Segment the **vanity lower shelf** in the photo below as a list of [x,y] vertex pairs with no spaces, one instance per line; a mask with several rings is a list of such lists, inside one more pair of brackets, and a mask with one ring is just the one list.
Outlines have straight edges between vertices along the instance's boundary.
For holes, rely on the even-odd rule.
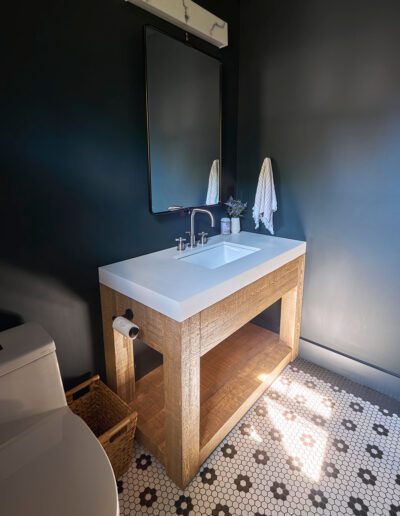
[[[200,463],[204,461],[291,360],[292,354],[291,348],[281,341],[278,335],[249,322],[232,335],[201,357],[200,374]],[[137,382],[135,399],[132,405],[139,413],[137,432],[137,437],[160,461],[164,462],[165,445],[164,426],[164,400],[163,367],[161,366],[151,372]]]

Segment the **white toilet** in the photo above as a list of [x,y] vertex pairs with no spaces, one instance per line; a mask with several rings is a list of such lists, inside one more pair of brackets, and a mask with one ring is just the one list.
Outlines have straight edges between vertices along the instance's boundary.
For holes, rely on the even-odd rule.
[[30,323],[0,333],[0,515],[5,516],[113,516],[119,515],[117,489],[112,467],[101,445],[86,424],[67,407],[53,340],[38,324]]

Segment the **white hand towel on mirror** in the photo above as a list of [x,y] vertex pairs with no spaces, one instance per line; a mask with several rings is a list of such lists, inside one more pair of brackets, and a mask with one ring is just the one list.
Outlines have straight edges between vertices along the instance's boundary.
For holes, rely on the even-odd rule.
[[277,211],[277,203],[274,184],[272,166],[270,158],[265,158],[260,173],[258,182],[253,210],[253,218],[255,222],[255,229],[258,229],[260,220],[264,224],[267,230],[269,230],[272,235],[274,234],[273,223],[273,213]]
[[219,203],[219,189],[220,181],[219,160],[217,159],[213,161],[213,162],[210,170],[208,188],[206,201],[206,205],[214,205]]

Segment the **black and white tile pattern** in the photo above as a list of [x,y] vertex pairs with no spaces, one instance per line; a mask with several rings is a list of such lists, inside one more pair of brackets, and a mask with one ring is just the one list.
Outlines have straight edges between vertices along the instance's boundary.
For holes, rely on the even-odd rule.
[[397,402],[299,359],[288,367],[201,467],[199,473],[185,491],[180,491],[166,475],[164,469],[146,450],[136,443],[136,453],[130,469],[123,478],[124,489],[120,496],[121,516],[141,514],[164,515],[248,515],[261,516],[296,515],[300,516],[316,514],[370,516],[400,516],[400,420]]

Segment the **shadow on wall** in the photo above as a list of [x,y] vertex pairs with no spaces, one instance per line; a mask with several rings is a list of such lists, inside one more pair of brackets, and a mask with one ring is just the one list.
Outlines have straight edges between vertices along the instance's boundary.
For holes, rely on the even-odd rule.
[[[34,321],[43,326],[55,341],[58,359],[66,390],[100,372],[104,377],[103,350],[102,334],[98,335],[98,348],[94,349],[92,336],[94,332],[99,333],[98,315],[96,306],[96,313],[92,314],[89,307],[91,301],[81,298],[82,293],[75,293],[54,279],[46,276],[31,273],[0,263],[0,332],[30,321]],[[162,356],[138,339],[134,344],[135,355],[136,377],[140,378],[156,367],[162,364]],[[76,370],[77,361],[89,369],[78,376],[70,373]]]
[[[285,226],[287,207],[283,201],[280,168],[276,160],[271,158],[273,170],[274,180],[278,209],[274,216],[274,228],[275,236],[283,236],[287,238],[292,238],[300,240],[306,240],[303,226],[297,205],[297,201],[293,198],[291,199],[288,218],[294,218],[297,222],[295,231],[289,236],[284,231],[283,235],[281,231]],[[249,181],[242,189],[248,191],[246,199],[249,207],[243,222],[243,229],[248,231],[269,234],[264,225],[260,223],[259,229],[255,231],[255,224],[252,217],[252,208],[254,203],[257,181],[259,172],[253,170],[252,177],[254,176],[253,182]],[[257,325],[275,332],[279,334],[280,328],[280,320],[281,302],[280,300],[257,316],[253,321]],[[260,159],[260,170],[264,159],[268,154]],[[254,191],[252,193],[252,186]]]
[[[277,140],[285,139],[285,135],[261,116],[260,106],[266,108],[273,104],[272,99],[264,93],[268,90],[269,75],[260,66],[256,53],[252,53],[250,58],[248,52],[240,58],[246,62],[246,74],[240,78],[241,87],[246,90],[246,95],[242,95],[239,100],[239,106],[241,121],[239,128],[238,170],[238,197],[248,203],[248,209],[243,219],[242,229],[248,231],[269,234],[263,225],[256,231],[252,214],[258,179],[264,159],[267,157],[271,157],[278,208],[274,216],[274,225],[275,235],[301,240],[305,240],[306,238],[297,197],[291,190],[291,186],[285,178],[285,192],[282,191],[282,176],[279,162],[276,158],[274,150]],[[241,49],[245,50],[249,44],[246,40],[250,35],[244,30]],[[247,80],[250,75],[252,80]],[[268,53],[268,47],[264,51]]]
[[[265,84],[267,80],[265,73],[259,65],[258,59],[254,55],[250,58],[246,53],[246,65],[255,79],[248,81],[247,77],[240,79],[246,81],[247,94],[240,97],[239,106],[241,117],[241,124],[239,128],[240,143],[238,157],[238,197],[248,203],[248,208],[242,220],[242,230],[265,234],[270,234],[261,222],[257,231],[252,215],[258,179],[264,159],[267,157],[271,158],[278,209],[274,216],[274,235],[301,240],[307,240],[296,196],[291,194],[290,186],[285,182],[285,196],[282,191],[282,176],[279,164],[272,152],[274,145],[274,139],[281,136],[275,134],[274,128],[266,129],[265,121],[259,116],[259,112],[254,113],[255,106],[262,106],[267,102],[265,96]],[[272,331],[279,332],[281,303],[279,301],[255,318],[253,322]],[[242,48],[246,47],[246,42],[242,42]],[[243,37],[247,37],[248,33],[244,32]]]
[[[286,192],[284,197],[282,193],[282,188],[280,167],[277,161],[272,157],[271,158],[278,209],[273,218],[275,236],[279,236],[301,240],[306,240],[305,233],[298,207],[298,203],[295,197]],[[269,156],[268,150],[265,150],[265,154],[259,158],[258,169],[257,167],[256,160],[252,160],[253,164],[252,169],[248,168],[248,172],[245,178],[242,178],[239,193],[239,197],[248,203],[248,209],[243,219],[242,230],[271,235],[261,222],[257,231],[255,225],[252,215],[252,210],[254,203],[258,178],[264,158]],[[295,221],[295,227],[289,232],[283,230]]]
[[[88,377],[92,372],[103,371],[103,365],[98,359],[96,363],[92,359],[101,355],[97,349],[97,353],[88,346],[91,341],[91,333],[99,331],[93,324],[88,302],[83,296],[82,292],[77,294],[53,278],[15,268],[4,263],[0,263],[0,330],[4,330],[28,321],[34,321],[42,325],[55,341],[60,368],[65,381],[66,388]],[[91,368],[86,373],[78,377],[70,374],[76,367],[77,356],[81,364]],[[102,346],[101,334],[96,341]]]
[[[35,5],[29,2],[15,3],[6,12],[6,29],[7,51],[2,62],[4,80],[1,85],[0,120],[1,172],[0,185],[0,219],[3,223],[0,256],[0,308],[8,314],[3,327],[25,320],[34,320],[43,325],[55,340],[61,372],[67,387],[72,380],[87,372],[104,373],[104,357],[97,267],[173,246],[175,237],[185,234],[189,224],[187,215],[152,216],[148,207],[147,154],[143,36],[143,25],[151,24],[181,38],[182,31],[145,11],[122,2],[103,0],[90,0],[84,3],[46,2]],[[231,192],[236,171],[237,51],[238,46],[239,2],[230,0],[201,0],[202,5],[227,20],[231,28],[230,45],[222,52],[199,40],[198,46],[223,60],[225,73],[223,97],[223,135],[224,199]],[[199,218],[199,231],[208,229],[208,220]],[[138,348],[138,376],[144,357]],[[223,210],[215,209],[214,213],[220,215]],[[9,312],[17,314],[15,320]]]
[[[66,146],[56,145],[50,134],[40,132],[25,149],[26,142],[21,142],[19,155],[11,144],[8,148],[10,154],[0,192],[5,197],[0,204],[0,218],[12,218],[12,223],[5,225],[3,231],[2,261],[0,265],[0,310],[18,315],[13,321],[10,314],[3,328],[7,328],[23,320],[39,322],[55,340],[61,372],[67,389],[89,373],[105,373],[100,302],[97,267],[171,246],[175,236],[184,234],[188,226],[188,214],[174,214],[157,217],[151,215],[148,208],[146,167],[132,168],[136,148],[120,137],[118,144],[99,129],[91,127],[71,136],[72,142],[65,136]],[[137,378],[145,368],[146,354],[144,350],[138,354]],[[208,220],[199,219],[199,231],[208,229]],[[57,167],[57,156],[64,157],[61,168]],[[75,156],[68,152],[68,144],[74,148]],[[68,159],[73,161],[66,167]]]
[[10,329],[14,327],[22,324],[25,322],[22,316],[19,314],[0,308],[0,332],[3,331]]

